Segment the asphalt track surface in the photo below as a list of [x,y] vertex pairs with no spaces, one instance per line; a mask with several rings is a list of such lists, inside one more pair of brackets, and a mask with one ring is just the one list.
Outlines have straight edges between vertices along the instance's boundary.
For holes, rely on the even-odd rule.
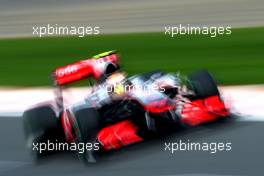
[[[215,176],[222,175],[263,175],[264,170],[263,165],[264,147],[263,132],[264,122],[248,122],[238,121],[239,117],[234,117],[230,120],[225,120],[215,123],[177,132],[166,137],[134,145],[121,150],[109,153],[102,156],[99,162],[93,165],[85,166],[78,159],[76,153],[59,153],[48,157],[37,164],[33,162],[25,147],[21,122],[23,118],[0,117],[0,127],[1,131],[0,136],[1,141],[0,146],[0,175],[44,175],[91,175],[95,176],[100,175],[124,175],[128,176],[137,175],[185,175],[183,176],[211,175]],[[179,140],[189,140],[192,142],[232,142],[232,151],[219,151],[213,154],[207,151],[178,151],[173,154],[164,150],[164,142],[179,142]]]
[[22,36],[32,37],[33,30],[32,26],[47,26],[47,24],[63,26],[100,26],[100,34],[111,33],[142,32],[159,31],[165,31],[164,26],[178,26],[179,24],[195,26],[228,26],[237,27],[264,26],[264,0],[173,0],[135,0],[131,1],[127,0],[77,0],[73,1],[67,0],[60,0],[56,1],[48,0],[0,0],[0,37],[24,37]]

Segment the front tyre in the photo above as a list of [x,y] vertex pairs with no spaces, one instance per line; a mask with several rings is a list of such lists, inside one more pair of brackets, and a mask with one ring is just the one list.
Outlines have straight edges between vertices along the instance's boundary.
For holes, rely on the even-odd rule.
[[83,106],[78,107],[77,109],[73,109],[73,112],[76,120],[74,125],[77,130],[77,143],[85,146],[89,143],[90,146],[88,150],[87,147],[83,152],[79,153],[79,159],[85,163],[95,163],[96,161],[94,148],[98,132],[99,132],[100,120],[100,116],[96,109],[83,105]]
[[208,71],[204,70],[205,71],[200,71],[193,74],[189,76],[190,86],[191,88],[194,92],[197,98],[206,98],[211,96],[215,96],[220,94],[218,89],[217,86],[216,82],[212,76]]

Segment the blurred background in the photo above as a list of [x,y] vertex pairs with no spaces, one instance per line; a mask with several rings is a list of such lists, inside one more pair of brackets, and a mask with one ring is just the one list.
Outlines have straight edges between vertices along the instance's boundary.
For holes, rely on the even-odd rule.
[[50,24],[92,26],[101,26],[101,33],[117,33],[140,32],[144,32],[163,31],[165,25],[176,25],[180,24],[201,25],[220,25],[236,27],[264,26],[264,0],[173,0],[135,0],[131,1],[127,0],[60,0],[56,1],[48,0],[0,0],[0,37],[7,37],[32,36],[32,26],[36,26]]
[[[263,83],[263,72],[264,61],[263,57],[264,35],[264,1],[260,0],[170,0],[138,0],[132,1],[110,0],[78,0],[74,1],[66,0],[53,1],[49,0],[0,0],[0,85],[7,86],[46,86],[51,85],[50,73],[58,66],[64,65],[82,59],[88,58],[95,54],[108,50],[119,49],[122,57],[122,62],[125,70],[132,74],[159,69],[172,72],[179,71],[183,73],[189,73],[198,69],[207,69],[216,74],[221,84],[258,84]],[[38,37],[32,34],[34,26],[45,26],[48,24],[62,26],[100,26],[100,35],[83,37],[71,36]],[[180,24],[194,26],[232,26],[232,35],[224,35],[213,38],[203,35],[188,35],[172,38],[164,34],[164,26],[176,26]]]
[[[0,0],[0,98],[0,110],[10,111],[10,107],[16,110],[22,105],[28,105],[17,100],[18,87],[27,87],[31,95],[33,91],[30,87],[47,87],[53,85],[51,74],[56,67],[66,65],[108,50],[118,49],[121,55],[122,69],[131,75],[156,70],[162,70],[170,72],[179,72],[183,74],[188,74],[197,70],[206,69],[213,73],[221,85],[248,85],[263,84],[264,69],[264,0],[258,0],[139,0],[77,0],[73,1],[69,0]],[[213,38],[208,35],[183,35],[172,37],[165,35],[165,27],[178,25],[201,26],[232,26],[232,35],[219,35]],[[100,35],[89,35],[82,37],[66,35],[40,37],[33,34],[33,27],[48,26],[83,26],[100,27]],[[29,95],[20,93],[20,99],[26,100]],[[37,98],[40,93],[36,91],[36,96],[31,96]],[[87,85],[86,82],[79,85]],[[32,102],[38,102],[32,98]]]

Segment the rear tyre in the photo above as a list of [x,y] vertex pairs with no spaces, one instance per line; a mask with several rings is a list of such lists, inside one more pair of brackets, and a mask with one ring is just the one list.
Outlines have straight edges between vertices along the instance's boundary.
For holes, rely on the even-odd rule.
[[59,135],[60,133],[59,128],[60,130],[59,122],[55,112],[53,109],[51,104],[45,104],[26,110],[23,114],[23,121],[25,137],[27,142],[27,146],[31,152],[34,158],[35,159],[39,159],[43,156],[47,154],[47,151],[42,151],[40,154],[39,148],[34,148],[33,142],[35,144],[39,144],[43,142],[47,142],[47,140],[52,140],[56,139]]
[[208,71],[204,70],[205,71],[200,71],[193,74],[189,76],[190,85],[192,90],[193,90],[197,97],[198,98],[206,98],[212,96],[219,95],[219,90],[218,90],[216,82],[212,76]]
[[95,152],[96,144],[97,146],[96,141],[97,135],[99,131],[100,121],[100,116],[96,109],[90,107],[84,107],[86,106],[81,107],[78,107],[78,110],[73,110],[76,121],[75,123],[75,127],[77,130],[77,143],[86,146],[86,145],[90,146],[83,151],[78,151],[80,160],[84,162],[85,163],[95,163],[96,161]]

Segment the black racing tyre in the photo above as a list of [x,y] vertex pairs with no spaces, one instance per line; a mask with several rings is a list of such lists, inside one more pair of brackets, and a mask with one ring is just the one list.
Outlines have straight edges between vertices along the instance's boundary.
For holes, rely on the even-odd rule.
[[48,140],[52,140],[56,136],[59,134],[59,130],[60,128],[58,119],[54,110],[53,109],[51,104],[43,104],[30,109],[29,109],[24,112],[22,117],[23,119],[24,130],[25,136],[27,142],[27,146],[30,150],[35,158],[36,159],[46,154],[46,152],[40,153],[39,152],[35,150],[33,152],[33,143],[39,143],[44,142]]
[[[78,139],[77,143],[84,143],[86,146],[86,143],[90,143],[94,146],[95,144],[97,135],[100,129],[100,116],[96,109],[90,107],[82,106],[77,108],[73,109],[74,116],[76,120],[75,123],[75,128],[77,128],[77,133]],[[93,155],[94,155],[94,150],[92,149],[88,151],[86,150],[85,149],[84,153],[79,153],[79,158],[85,163],[92,163],[96,161]]]
[[212,76],[208,71],[204,70],[195,73],[189,76],[190,85],[192,90],[193,90],[196,95],[197,98],[206,98],[212,96],[219,95],[219,90],[218,90],[216,82]]

